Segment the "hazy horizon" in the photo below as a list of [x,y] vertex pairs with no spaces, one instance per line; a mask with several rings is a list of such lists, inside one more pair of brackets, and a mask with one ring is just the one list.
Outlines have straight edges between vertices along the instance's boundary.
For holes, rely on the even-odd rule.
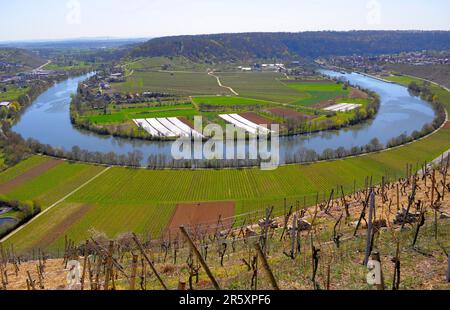
[[130,0],[125,2],[118,0],[14,0],[0,0],[3,15],[0,21],[0,42],[21,41],[43,41],[100,38],[125,39],[132,38],[151,38],[169,36],[223,33],[265,32],[343,31],[360,30],[450,30],[450,20],[447,15],[450,10],[450,1],[442,0],[431,0],[426,2],[419,0],[400,0],[396,1],[380,0],[343,0],[338,2],[327,0],[306,1],[302,0],[279,0],[275,3],[269,0],[230,0],[226,2],[213,0],[193,0],[189,1],[175,0]]

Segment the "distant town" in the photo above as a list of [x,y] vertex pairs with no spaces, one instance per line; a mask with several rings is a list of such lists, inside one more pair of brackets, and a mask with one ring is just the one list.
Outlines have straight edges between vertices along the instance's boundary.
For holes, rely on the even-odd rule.
[[326,62],[330,65],[338,67],[359,69],[363,71],[382,72],[385,66],[391,64],[402,64],[416,66],[442,65],[446,65],[450,64],[450,53],[446,52],[435,53],[429,52],[412,52],[410,53],[404,53],[388,55],[372,56],[363,56],[359,55],[330,57],[326,61],[323,59],[319,59],[317,63],[324,63]]

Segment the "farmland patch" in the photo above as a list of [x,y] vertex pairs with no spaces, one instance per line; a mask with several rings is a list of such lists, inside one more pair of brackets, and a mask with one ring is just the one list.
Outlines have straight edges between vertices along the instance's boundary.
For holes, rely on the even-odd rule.
[[207,232],[211,233],[211,226],[215,225],[208,225],[209,228],[205,228],[206,224],[212,224],[216,223],[221,219],[219,230],[223,230],[230,229],[233,224],[229,219],[235,215],[235,202],[208,202],[204,203],[178,204],[172,217],[168,225],[165,233],[174,236],[178,234],[180,226],[189,226],[196,230],[197,233]]
[[65,214],[63,219],[57,223],[57,225],[48,230],[48,232],[38,242],[34,244],[35,247],[42,248],[46,248],[59,238],[74,224],[81,219],[92,209],[93,205],[77,205],[71,210]]
[[34,167],[20,175],[9,181],[0,185],[0,194],[5,194],[28,181],[33,179],[59,165],[63,162],[61,160],[50,159]]
[[298,112],[290,109],[282,108],[272,108],[274,109],[269,109],[268,111],[275,115],[283,118],[288,119],[303,121],[307,121],[316,118],[316,116],[310,115],[303,113]]

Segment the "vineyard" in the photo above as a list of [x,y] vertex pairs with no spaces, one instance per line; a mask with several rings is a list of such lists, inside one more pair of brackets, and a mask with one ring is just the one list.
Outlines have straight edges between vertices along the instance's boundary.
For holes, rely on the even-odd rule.
[[176,234],[173,230],[162,238],[153,238],[147,234],[123,234],[112,240],[102,233],[93,231],[85,242],[76,242],[67,236],[61,240],[62,246],[59,255],[36,248],[26,255],[18,255],[13,245],[2,247],[0,269],[2,289],[24,289],[33,290],[56,289],[112,290],[197,289],[246,289],[250,290],[271,289],[314,289],[318,290],[353,289],[403,290],[408,289],[449,289],[450,273],[448,269],[450,242],[450,180],[449,175],[450,157],[428,165],[421,165],[417,172],[411,164],[406,167],[406,177],[391,182],[384,176],[380,185],[375,185],[373,177],[366,177],[362,189],[346,196],[342,186],[332,190],[323,202],[318,195],[312,207],[306,208],[286,203],[282,209],[269,208],[265,210],[216,220],[192,226],[181,226]]
[[[61,236],[66,234],[76,242],[80,242],[89,236],[92,230],[103,232],[112,238],[122,233],[133,231],[137,233],[148,233],[155,237],[159,237],[168,224],[177,204],[222,201],[234,201],[236,215],[246,214],[273,206],[276,212],[283,210],[285,203],[305,208],[314,204],[318,193],[321,200],[325,200],[330,189],[342,184],[346,193],[353,192],[364,187],[364,178],[368,175],[372,176],[375,184],[381,183],[383,175],[391,181],[405,175],[405,165],[410,164],[417,168],[424,162],[429,162],[450,148],[450,130],[442,130],[426,139],[394,150],[381,153],[335,161],[310,164],[281,167],[274,171],[263,171],[256,169],[226,170],[203,170],[187,171],[111,168],[100,176],[59,203],[39,218],[28,224],[4,242],[7,247],[13,244],[18,252],[24,252],[43,244],[43,249],[54,251],[61,248],[63,242]],[[105,167],[61,162],[60,164],[32,178],[26,179],[4,194],[9,199],[30,200],[40,200],[45,209],[103,171]],[[49,159],[44,157],[35,156],[0,174],[1,186],[22,176],[37,166],[45,164]],[[82,206],[90,207],[74,219],[70,220],[71,216]],[[59,238],[46,236],[48,230]]]

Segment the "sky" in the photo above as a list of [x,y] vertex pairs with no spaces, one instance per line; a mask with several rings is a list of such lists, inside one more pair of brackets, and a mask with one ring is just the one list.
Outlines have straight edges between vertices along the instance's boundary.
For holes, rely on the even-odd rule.
[[276,32],[281,31],[292,32],[325,30],[450,30],[450,0],[266,0],[0,0],[0,41],[38,40],[98,37],[137,38],[144,38],[177,35],[240,32]]

